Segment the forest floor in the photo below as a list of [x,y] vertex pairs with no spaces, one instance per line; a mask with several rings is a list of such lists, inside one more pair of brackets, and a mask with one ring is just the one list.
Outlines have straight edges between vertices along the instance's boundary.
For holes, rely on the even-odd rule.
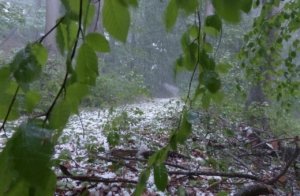
[[[56,195],[131,195],[135,188],[140,173],[147,166],[147,158],[140,155],[146,155],[160,149],[168,144],[170,135],[178,127],[183,104],[179,99],[155,99],[148,102],[121,106],[115,109],[102,110],[94,109],[84,109],[80,114],[71,118],[58,143],[55,147],[55,154],[53,158],[53,169],[58,177]],[[276,186],[266,186],[268,191],[273,190],[276,195],[283,195],[287,192],[299,193],[299,185],[297,180],[296,169],[292,169],[280,176],[281,171],[287,164],[279,159],[269,156],[267,151],[258,151],[245,144],[249,138],[243,139],[238,132],[240,131],[236,125],[240,122],[235,122],[216,116],[210,116],[208,123],[204,114],[198,113],[198,121],[193,123],[193,132],[185,145],[179,145],[177,153],[169,154],[165,164],[168,171],[168,186],[164,192],[158,191],[155,185],[153,172],[151,173],[143,195],[186,195],[213,196],[238,195],[237,190],[242,189],[246,186],[267,184],[276,177],[280,177]],[[5,139],[1,135],[0,148],[5,145]],[[8,131],[10,137],[12,133]],[[261,155],[256,156],[257,152]]]

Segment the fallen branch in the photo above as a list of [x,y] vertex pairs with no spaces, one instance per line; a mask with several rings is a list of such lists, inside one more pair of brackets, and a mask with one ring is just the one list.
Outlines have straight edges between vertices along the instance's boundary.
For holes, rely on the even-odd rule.
[[243,161],[229,152],[225,150],[223,152],[228,155],[230,156],[235,160],[245,167],[252,173],[257,175],[257,173],[246,165]]
[[217,176],[233,178],[241,178],[250,179],[256,181],[261,182],[263,181],[259,178],[255,176],[247,174],[235,173],[231,173],[215,172],[197,171],[183,172],[185,171],[169,171],[168,174],[173,175],[171,174],[178,175],[195,176],[201,176],[199,175],[210,176]]
[[[288,169],[298,156],[300,154],[300,150],[296,142],[296,146],[294,154],[293,154],[287,163],[284,169],[275,177],[267,181],[266,184],[271,184],[269,185],[273,184],[281,177],[288,171]],[[298,141],[298,137],[297,139],[296,137],[297,141],[296,139],[295,142]]]
[[208,187],[207,186],[206,190],[211,190],[212,189],[223,182],[223,179],[219,180],[213,183]]
[[69,178],[75,180],[91,182],[100,182],[111,183],[118,182],[133,183],[137,184],[137,181],[133,181],[125,179],[108,179],[99,177],[87,176],[75,176],[69,172],[67,168],[65,166],[61,165],[59,165],[60,169],[65,176],[57,176],[58,181],[60,179]]
[[104,157],[96,155],[90,154],[88,155],[94,158],[98,158],[109,162],[116,163],[120,165],[122,165],[126,167],[135,172],[136,172],[140,171],[130,165],[126,163],[123,163],[119,161]]
[[73,176],[57,176],[57,178],[58,180],[68,178],[75,180],[91,182],[97,182],[112,183],[119,182],[128,183],[137,184],[137,181],[135,181],[124,179],[110,179],[98,177],[84,176],[77,176],[71,175]]
[[241,189],[236,193],[235,192],[234,196],[256,196],[263,195],[272,194],[274,193],[273,189],[269,186],[261,184],[256,184],[254,185],[246,186]]
[[[295,139],[295,137],[289,137],[287,138],[283,138],[268,140],[266,140],[252,147],[252,148],[256,148],[266,143],[270,143],[275,141],[290,140]],[[299,140],[298,138],[297,142]]]
[[[149,161],[147,159],[133,158],[118,156],[114,156],[124,160],[131,160],[136,161],[145,162]],[[188,170],[189,169],[182,166],[174,164],[168,162],[164,162],[164,164],[172,167],[179,168],[184,170]]]

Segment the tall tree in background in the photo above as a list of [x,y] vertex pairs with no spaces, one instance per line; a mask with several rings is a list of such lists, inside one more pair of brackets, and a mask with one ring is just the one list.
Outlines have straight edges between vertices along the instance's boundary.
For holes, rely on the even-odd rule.
[[103,33],[104,31],[102,21],[102,11],[104,0],[100,0],[102,1],[94,1],[96,2],[91,1],[91,2],[95,7],[96,8],[93,19],[89,28],[89,32],[94,32]]
[[[58,0],[46,0],[46,20],[45,33],[47,33],[50,29],[54,27],[56,23],[56,19],[59,17],[59,13],[60,1]],[[48,50],[51,51],[55,50],[55,31],[54,29],[45,39],[45,45]]]
[[[254,79],[253,84],[248,94],[248,97],[246,102],[246,106],[247,108],[253,103],[260,105],[264,103],[268,103],[269,101],[268,97],[263,89],[273,84],[271,84],[272,77],[268,71],[274,71],[273,65],[274,61],[274,60],[271,53],[267,54],[266,52],[265,60],[262,63],[262,64],[257,67],[257,72],[255,75]],[[273,43],[276,38],[276,31],[278,31],[278,28],[276,26],[272,27],[267,26],[265,29],[266,42],[264,46],[263,44],[258,52],[259,53],[265,53],[268,49],[272,47]],[[282,8],[282,5],[277,7],[270,5],[273,7],[271,7],[269,12],[266,17],[265,20],[269,20],[273,18],[275,15],[279,13]],[[269,125],[268,121],[266,117],[263,117],[259,120],[264,129],[269,129]],[[261,11],[263,12],[266,8],[262,7]],[[264,21],[263,19],[262,24],[263,26]],[[264,3],[266,3],[265,0]]]
[[206,0],[206,13],[205,11],[206,16],[211,15],[214,13],[214,9],[213,6],[211,2],[211,0]]

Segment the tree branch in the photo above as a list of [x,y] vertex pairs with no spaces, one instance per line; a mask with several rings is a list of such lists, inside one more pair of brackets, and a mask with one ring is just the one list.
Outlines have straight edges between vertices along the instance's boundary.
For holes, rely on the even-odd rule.
[[238,173],[231,173],[215,172],[197,171],[184,172],[182,171],[171,171],[167,173],[171,175],[173,175],[171,174],[177,175],[198,176],[200,175],[209,176],[217,176],[233,178],[241,178],[250,179],[256,181],[261,182],[263,181],[259,178],[253,175]]

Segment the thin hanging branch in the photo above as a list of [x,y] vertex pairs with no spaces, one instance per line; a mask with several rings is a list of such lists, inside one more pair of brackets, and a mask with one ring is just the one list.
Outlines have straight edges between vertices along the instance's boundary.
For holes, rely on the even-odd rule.
[[58,25],[64,20],[65,16],[64,16],[54,25],[56,26],[54,26],[43,36],[34,42],[38,42],[41,43],[55,28],[57,28]]
[[[58,99],[62,93],[65,88],[68,76],[68,71],[66,71],[66,72],[63,83],[61,86],[61,87],[55,98],[50,107],[46,113],[45,115],[46,117],[44,121],[43,128],[45,125],[45,124],[49,118],[50,114],[52,111]],[[77,36],[73,49],[70,59],[72,61],[74,58],[76,51],[79,38],[80,32],[81,32],[82,18],[82,0],[80,0],[79,18],[79,22],[78,27]]]
[[5,134],[6,138],[8,138],[6,132],[5,133],[5,128],[4,128],[7,121],[10,113],[12,109],[14,103],[16,99],[16,97],[18,93],[19,89],[19,85],[18,85],[13,98],[6,114],[6,116],[3,122],[1,128],[0,126],[0,131],[1,133],[2,128]]

